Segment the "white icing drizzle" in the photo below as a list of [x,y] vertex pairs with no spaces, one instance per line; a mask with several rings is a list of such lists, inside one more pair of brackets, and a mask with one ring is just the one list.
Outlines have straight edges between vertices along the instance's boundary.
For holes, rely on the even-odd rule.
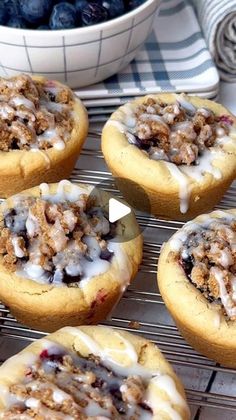
[[68,398],[68,394],[63,391],[59,389],[54,389],[53,394],[53,399],[56,403],[61,404]]
[[17,96],[15,96],[10,99],[9,104],[11,104],[15,106],[18,106],[23,105],[28,108],[34,111],[35,109],[34,103],[25,97],[21,95]]
[[150,384],[155,385],[159,389],[165,392],[169,399],[170,400],[164,400],[158,396],[155,388],[151,387],[148,388],[146,397],[145,402],[153,409],[154,415],[159,416],[163,412],[167,414],[171,420],[182,420],[181,416],[173,407],[173,405],[179,406],[184,408],[186,412],[190,413],[186,402],[182,396],[177,389],[173,378],[165,374],[160,376],[152,378]]
[[186,408],[187,407],[185,399],[182,396],[179,392],[176,387],[175,380],[174,382],[173,378],[168,375],[162,375],[158,377],[156,377],[151,379],[151,382],[155,384],[159,388],[165,392],[174,404],[181,406]]
[[225,285],[223,273],[218,269],[216,267],[212,267],[210,271],[214,276],[219,286],[220,294],[221,301],[225,309],[228,316],[232,317],[236,316],[236,307],[234,302],[232,298],[228,293]]
[[20,269],[16,270],[17,277],[18,276],[27,278],[31,278],[31,279],[36,281],[39,283],[44,284],[47,280],[48,279],[45,275],[45,271],[40,265],[29,263],[31,262],[27,262],[24,266],[24,269]]
[[[114,334],[121,340],[124,345],[125,343],[125,354],[129,356],[129,358],[132,362],[136,364],[138,361],[138,356],[136,351],[133,345],[120,334],[119,332],[115,331],[114,330]],[[111,349],[107,348],[106,351],[107,354],[118,353],[124,353],[124,350],[118,349]]]
[[49,129],[45,130],[43,134],[37,136],[37,139],[39,143],[43,141],[50,141],[50,142],[56,150],[63,150],[65,147],[65,143],[59,135],[57,134],[56,129],[57,128],[47,128]]
[[219,217],[220,218],[224,218],[229,222],[231,222],[235,217],[234,215],[227,212],[220,210],[216,210],[218,211],[213,212],[210,214],[204,214],[198,217],[196,221],[191,221],[187,222],[184,226],[173,235],[169,242],[170,247],[172,251],[177,252],[179,252],[183,244],[186,240],[189,234],[195,231],[197,231],[203,228],[207,228],[212,222],[217,222]]
[[74,202],[78,200],[81,194],[88,194],[92,191],[93,187],[88,187],[85,189],[81,188],[78,186],[71,183],[71,182],[67,180],[63,180],[58,183],[57,190],[55,193],[50,193],[50,189],[48,184],[44,183],[39,186],[41,192],[42,198],[46,200],[50,200],[56,203],[66,201]]
[[220,329],[221,321],[221,315],[219,311],[220,310],[216,310],[215,312],[214,321],[214,326],[216,329]]
[[34,398],[28,398],[25,402],[26,407],[34,409],[36,408],[37,410],[38,406],[39,408],[40,402],[38,399]]
[[14,113],[14,109],[6,103],[0,103],[0,117],[3,119],[8,119],[11,114]]
[[[155,373],[145,368],[141,365],[137,363],[138,357],[134,348],[130,352],[130,343],[127,344],[127,340],[120,336],[123,343],[125,345],[123,350],[119,349],[121,353],[125,356],[129,355],[130,359],[130,363],[128,366],[120,363],[110,356],[118,351],[115,349],[108,349],[106,348],[102,349],[95,340],[94,340],[80,329],[76,329],[72,327],[66,327],[61,330],[79,338],[85,345],[88,349],[90,353],[94,354],[100,357],[104,364],[118,374],[122,376],[126,376],[128,371],[128,375],[139,375],[147,379],[148,379],[155,374],[159,375],[159,372]],[[109,328],[106,329],[109,335]],[[104,329],[106,327],[100,327]]]
[[196,111],[196,107],[190,102],[186,100],[185,95],[186,94],[181,94],[179,95],[175,94],[176,100],[187,112],[194,114]]
[[161,116],[154,114],[148,114],[145,113],[141,114],[139,118],[141,119],[139,120],[146,121],[151,121],[160,122],[165,128],[169,130],[169,128],[167,124],[166,124]]
[[[153,410],[156,415],[159,411],[163,411],[169,415],[172,420],[181,420],[181,417],[173,407],[173,405],[184,407],[186,411],[188,411],[188,407],[185,401],[177,389],[174,380],[168,375],[161,372],[155,372],[148,369],[138,363],[138,356],[136,351],[129,341],[126,340],[121,334],[116,332],[124,345],[124,349],[119,349],[119,351],[113,349],[101,348],[96,341],[89,336],[80,329],[79,328],[65,327],[61,331],[72,335],[79,338],[86,346],[89,352],[100,357],[104,365],[112,369],[113,371],[122,376],[134,375],[138,375],[147,380],[150,380],[150,384],[155,385],[160,389],[164,390],[168,397],[169,401],[165,401],[160,397],[158,397],[152,387],[148,387],[147,396],[145,396],[145,401]],[[111,357],[112,352],[115,356],[116,352],[121,353],[123,352],[125,356],[129,355],[131,363],[127,366],[118,362]],[[106,329],[109,335],[109,328]],[[100,327],[103,329],[106,327]],[[155,396],[151,396],[155,393]]]
[[13,237],[12,239],[12,243],[14,248],[14,252],[16,256],[16,257],[21,258],[25,257],[24,256],[24,253],[22,249],[20,248],[19,243],[19,238],[17,237]]
[[180,207],[180,211],[183,215],[187,212],[189,205],[189,198],[191,193],[191,189],[188,181],[184,174],[181,171],[178,166],[170,162],[164,162],[171,174],[177,181],[179,185],[179,191]]
[[[14,372],[18,372],[19,368],[19,366],[28,366],[33,365],[36,361],[38,356],[30,352],[25,351],[20,354],[18,354],[5,361],[1,367],[1,375],[2,379],[4,377],[8,378],[9,376],[9,371]],[[4,402],[7,403],[9,398],[9,390],[8,386],[1,383],[0,386],[1,397],[2,397]],[[42,344],[43,346],[43,341]]]
[[198,160],[198,165],[194,166],[193,165],[189,166],[183,165],[180,166],[182,172],[189,177],[196,180],[197,182],[201,182],[203,178],[203,176],[207,173],[211,174],[215,179],[221,179],[222,175],[220,170],[212,165],[212,164],[214,157],[217,158],[221,157],[225,159],[225,153],[221,151],[217,151],[212,148],[212,149],[205,150]]
[[38,227],[38,222],[36,218],[31,212],[30,209],[28,215],[26,222],[26,229],[29,236],[32,237],[36,234]]

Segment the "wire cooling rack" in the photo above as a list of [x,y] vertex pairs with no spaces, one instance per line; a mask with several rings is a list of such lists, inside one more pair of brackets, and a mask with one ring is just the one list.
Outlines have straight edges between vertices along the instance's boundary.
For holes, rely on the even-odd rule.
[[[225,368],[218,365],[196,352],[184,341],[166,310],[157,288],[156,277],[157,262],[163,241],[167,240],[176,230],[182,226],[182,222],[172,221],[166,221],[138,214],[137,218],[140,225],[144,230],[144,250],[143,261],[136,279],[127,290],[110,318],[104,324],[140,334],[158,344],[167,358],[173,365],[177,373],[181,377],[186,389],[193,419],[210,420],[226,419],[231,420],[236,419],[236,380],[236,370]],[[100,148],[100,134],[96,125],[91,131],[80,158],[71,176],[71,181],[97,185],[102,183],[103,187],[116,194],[120,194],[111,180],[111,174],[107,171]],[[39,331],[33,330],[19,324],[10,314],[8,309],[0,305],[0,359],[2,363],[6,358],[15,353],[32,341],[46,334]],[[232,186],[226,194],[218,207],[224,209],[236,207],[236,186]]]

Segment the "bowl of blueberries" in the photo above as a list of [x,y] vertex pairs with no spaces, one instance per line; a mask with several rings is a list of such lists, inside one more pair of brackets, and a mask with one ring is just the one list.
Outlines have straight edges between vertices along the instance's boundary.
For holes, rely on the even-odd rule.
[[91,85],[112,76],[126,66],[134,57],[152,30],[155,15],[161,0],[69,0],[65,1],[57,0],[0,0],[0,77],[10,77],[20,73],[33,74],[40,74],[48,78],[58,80],[74,88]]

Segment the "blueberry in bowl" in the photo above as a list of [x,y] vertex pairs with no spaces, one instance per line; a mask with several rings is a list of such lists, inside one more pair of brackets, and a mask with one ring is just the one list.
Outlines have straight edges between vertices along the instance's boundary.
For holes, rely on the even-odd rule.
[[28,24],[38,24],[42,22],[46,22],[53,6],[53,0],[19,0],[19,6],[21,15],[25,20]]
[[72,88],[76,88],[93,84],[103,80],[122,70],[135,56],[151,32],[154,22],[154,16],[162,0],[144,0],[141,4],[128,0],[72,0],[68,1],[52,0],[38,0],[34,1],[18,0],[4,0],[4,9],[0,18],[1,41],[0,48],[1,61],[0,76],[11,76],[23,70],[28,73],[48,75],[52,78],[68,85]]
[[53,7],[52,12],[50,16],[49,23],[49,28],[53,30],[54,29],[68,29],[77,27],[79,25],[79,21],[77,15],[77,11],[75,7],[71,4],[67,2],[60,2]]
[[108,9],[101,4],[96,3],[92,2],[94,3],[89,3],[82,9],[81,16],[81,20],[83,25],[86,26],[92,25],[100,23],[107,21],[109,16]]
[[48,25],[51,30],[66,29],[80,27],[86,25],[93,25],[113,19],[135,9],[145,3],[146,0],[72,0],[68,1],[54,0],[4,0],[0,10],[0,24],[2,25],[11,26],[7,23],[14,17],[21,17],[26,21],[26,26],[30,29],[37,28],[36,24],[43,24]]

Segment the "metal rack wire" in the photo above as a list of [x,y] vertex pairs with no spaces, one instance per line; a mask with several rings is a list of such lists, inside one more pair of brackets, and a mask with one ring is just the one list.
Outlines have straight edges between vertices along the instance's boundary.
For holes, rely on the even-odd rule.
[[[236,397],[223,393],[210,391],[215,375],[224,374],[224,381],[232,381],[232,375],[236,375],[236,370],[226,368],[218,365],[197,353],[184,341],[167,312],[156,286],[156,274],[157,262],[163,240],[167,239],[176,230],[182,226],[181,222],[157,219],[153,217],[149,218],[143,215],[138,215],[137,218],[140,225],[147,228],[144,232],[144,255],[139,275],[132,285],[128,288],[114,312],[112,318],[106,321],[104,324],[140,334],[158,344],[169,361],[173,363],[184,382],[192,376],[194,371],[206,379],[203,386],[199,387],[191,383],[186,386],[189,403],[193,406],[193,419],[203,419],[208,417],[201,417],[201,409],[206,408],[215,409],[218,414],[229,411],[232,415],[231,419],[236,418]],[[94,162],[102,161],[102,155],[100,150],[99,133],[91,130],[87,147],[83,151],[79,163],[80,169],[76,168],[71,177],[71,181],[92,184],[97,184],[103,182],[103,187],[108,189],[115,194],[119,194],[115,186],[109,182],[111,175],[106,169],[87,169],[96,166]],[[23,348],[27,343],[43,336],[42,332],[30,329],[19,324],[11,315],[8,309],[0,304],[0,338],[7,342],[9,346],[13,347],[12,340],[19,342]],[[224,209],[236,206],[236,187],[232,186],[226,194],[218,207]],[[0,349],[0,363],[4,360]],[[135,328],[137,324],[132,321],[138,321],[139,329]],[[194,411],[194,406],[199,407]]]

